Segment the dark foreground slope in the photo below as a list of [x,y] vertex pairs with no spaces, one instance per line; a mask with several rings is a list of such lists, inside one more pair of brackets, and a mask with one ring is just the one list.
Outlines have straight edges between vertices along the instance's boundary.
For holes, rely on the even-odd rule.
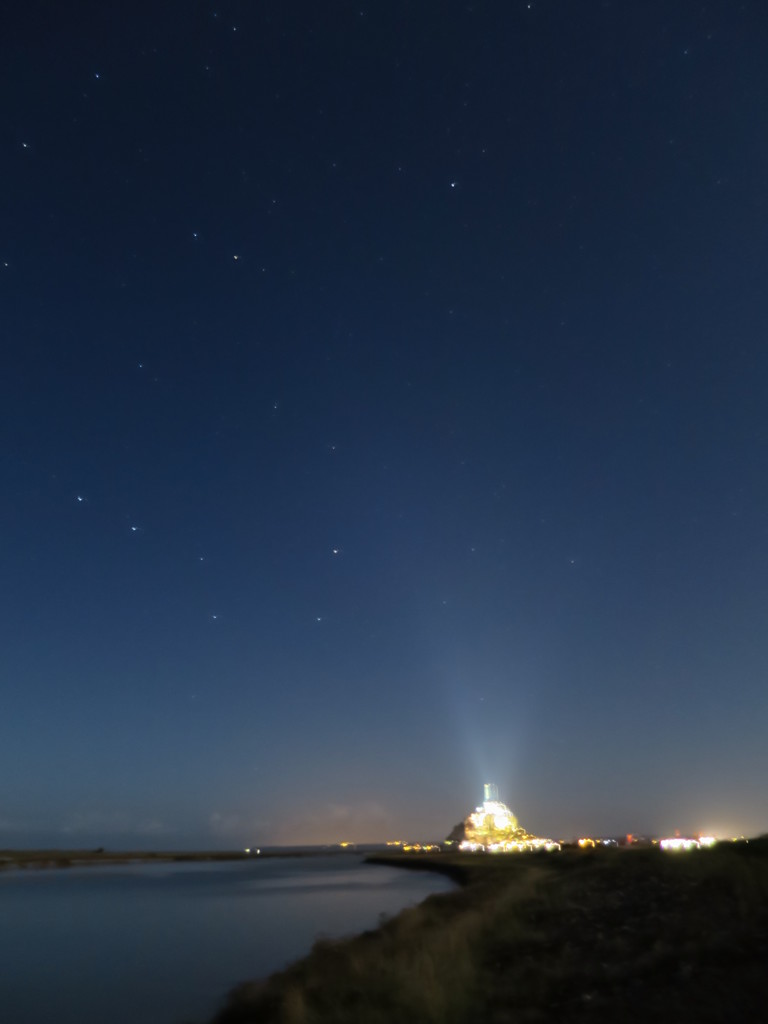
[[234,991],[214,1024],[248,1024],[257,1022],[367,1024],[414,1021],[438,1024],[607,1020],[680,1023],[768,1019],[768,841],[763,840],[674,855],[654,849],[497,856],[404,858],[404,866],[431,866],[453,873],[464,884],[455,892],[433,896],[384,924],[380,929],[349,940],[317,943],[308,957],[263,982],[246,983]]

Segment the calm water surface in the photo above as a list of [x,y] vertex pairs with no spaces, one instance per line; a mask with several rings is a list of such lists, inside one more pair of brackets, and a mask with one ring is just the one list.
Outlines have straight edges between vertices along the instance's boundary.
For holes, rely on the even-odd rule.
[[318,935],[340,936],[377,925],[381,913],[392,914],[434,892],[449,890],[451,883],[439,875],[363,864],[361,856],[339,855],[208,864],[130,865],[0,873],[0,1018],[12,1024],[171,1024],[205,1021],[220,1005],[227,991],[239,981],[268,974],[307,952]]

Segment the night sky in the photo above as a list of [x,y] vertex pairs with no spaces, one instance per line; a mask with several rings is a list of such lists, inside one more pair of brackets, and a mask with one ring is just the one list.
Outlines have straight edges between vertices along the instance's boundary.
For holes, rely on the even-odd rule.
[[768,20],[763,2],[455,0],[46,3],[29,0],[2,24],[0,456],[0,844],[169,848],[441,838],[482,799],[482,782],[493,780],[526,829],[544,835],[765,831],[768,770]]

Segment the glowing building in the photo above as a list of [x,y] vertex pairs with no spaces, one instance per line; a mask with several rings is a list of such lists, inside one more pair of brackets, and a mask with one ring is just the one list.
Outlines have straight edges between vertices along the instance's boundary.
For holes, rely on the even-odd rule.
[[455,827],[448,838],[448,843],[457,843],[460,850],[474,852],[519,852],[537,849],[559,849],[559,845],[548,839],[533,836],[520,826],[517,819],[509,807],[498,799],[498,787],[492,783],[485,783],[484,788],[484,800],[482,806],[478,807],[461,823]]

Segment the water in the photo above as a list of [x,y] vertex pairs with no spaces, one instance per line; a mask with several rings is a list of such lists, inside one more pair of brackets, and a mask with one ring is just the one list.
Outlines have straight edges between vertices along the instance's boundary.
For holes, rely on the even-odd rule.
[[375,926],[382,914],[392,914],[452,885],[444,876],[364,864],[358,855],[299,857],[234,862],[101,866],[63,870],[15,871],[0,873],[0,1018],[12,1024],[89,1024],[108,1020],[112,1024],[175,1024],[207,1020],[221,1004],[227,991],[240,981],[266,975],[307,952],[318,935],[341,936]]

